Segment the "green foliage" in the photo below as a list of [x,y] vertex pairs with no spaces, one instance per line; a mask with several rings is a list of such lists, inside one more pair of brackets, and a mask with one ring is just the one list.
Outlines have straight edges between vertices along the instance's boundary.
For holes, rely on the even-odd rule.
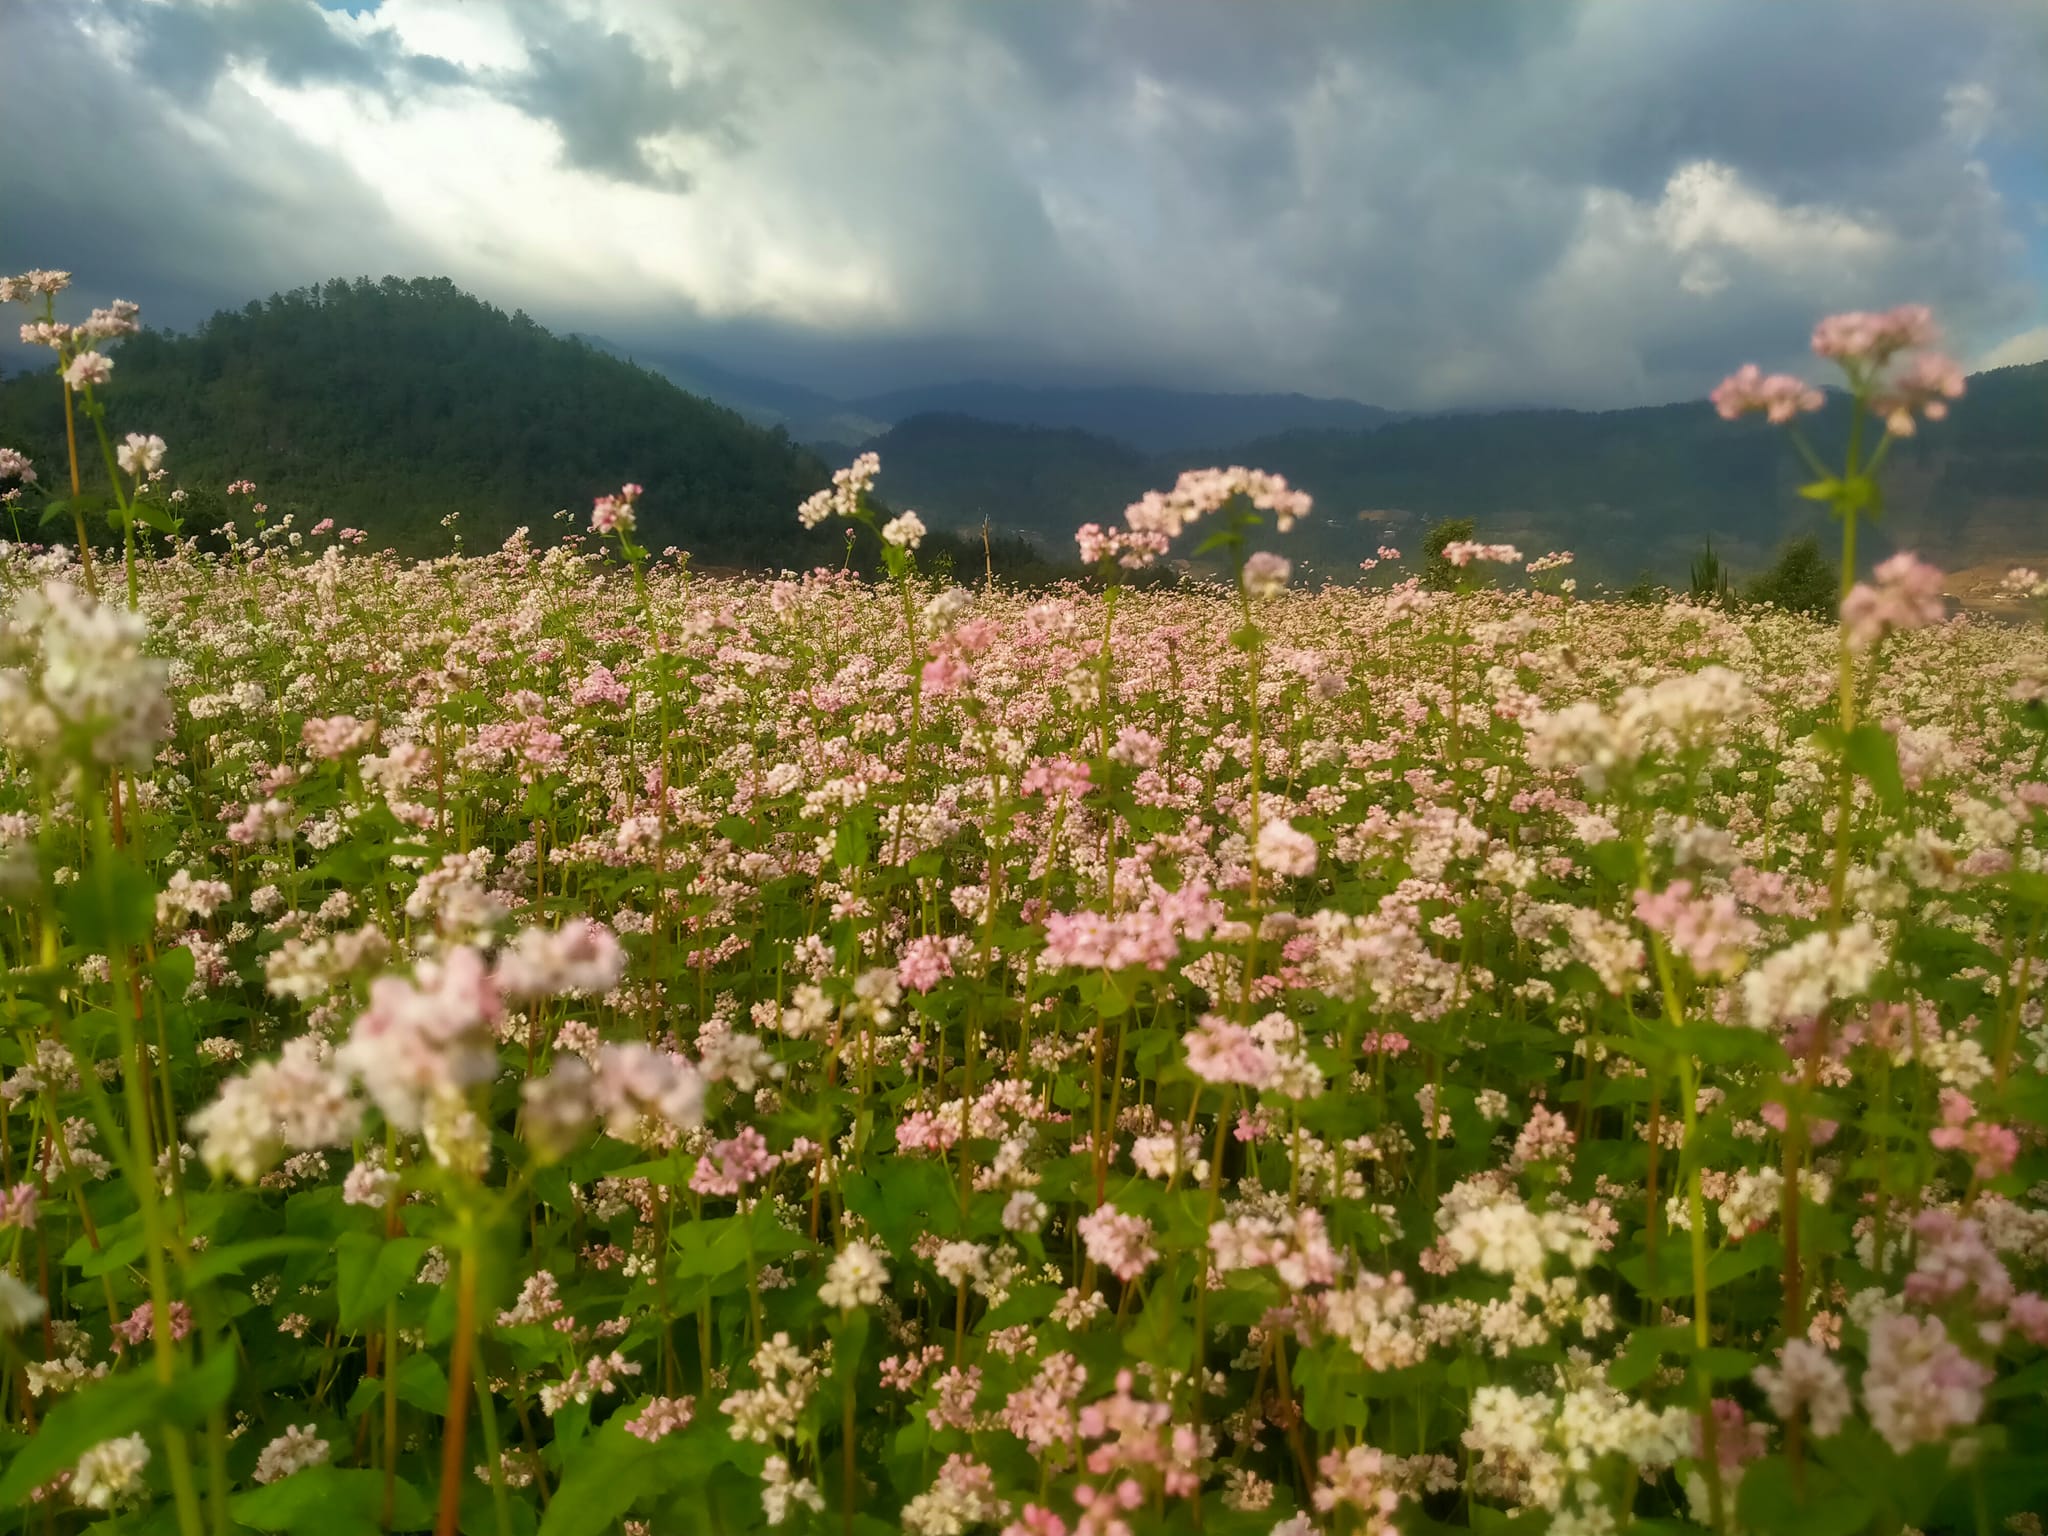
[[[188,336],[146,330],[118,344],[112,420],[118,432],[140,428],[164,437],[188,532],[207,536],[231,519],[251,534],[250,500],[231,501],[222,492],[232,480],[251,478],[273,524],[289,513],[302,533],[323,518],[368,532],[372,545],[418,556],[490,549],[523,525],[537,544],[586,530],[591,497],[630,478],[646,486],[638,537],[651,549],[688,548],[698,569],[838,567],[847,556],[843,527],[803,530],[793,510],[829,476],[814,454],[633,364],[548,332],[521,311],[508,315],[440,279],[387,278],[303,288],[213,316]],[[30,453],[53,485],[66,458],[60,390],[42,371],[0,382],[0,442]],[[1054,562],[1012,536],[991,549],[997,575],[1040,581],[1075,574],[1065,549]],[[983,569],[982,541],[936,534],[927,544],[933,555],[951,550],[961,570]],[[104,495],[104,468],[94,451],[82,456],[89,492]],[[872,571],[877,555],[870,542],[854,549],[856,567]],[[94,540],[113,540],[92,518]]]
[[1430,529],[1424,544],[1426,563],[1422,584],[1431,590],[1444,591],[1454,590],[1459,584],[1459,573],[1442,554],[1451,543],[1473,540],[1475,533],[1475,524],[1471,518],[1458,518],[1439,522]]
[[1733,601],[1733,588],[1730,573],[1715,551],[1712,540],[1708,539],[1690,567],[1689,595],[1694,603],[1724,607]]
[[1833,618],[1839,599],[1839,574],[1824,554],[1816,537],[1804,537],[1785,546],[1773,566],[1752,581],[1745,594],[1749,601],[1824,620]]

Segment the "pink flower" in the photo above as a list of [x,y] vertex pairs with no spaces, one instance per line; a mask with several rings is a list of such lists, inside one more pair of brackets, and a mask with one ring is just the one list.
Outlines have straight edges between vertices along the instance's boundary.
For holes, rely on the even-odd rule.
[[904,948],[900,956],[897,971],[898,979],[906,989],[926,994],[941,980],[954,974],[949,951],[944,939],[927,934],[911,940]]
[[301,729],[302,742],[314,758],[331,761],[340,759],[349,753],[369,746],[375,739],[376,729],[373,723],[361,721],[352,715],[343,714],[330,717],[307,719]]
[[1569,1163],[1576,1138],[1562,1114],[1539,1105],[1532,1108],[1530,1117],[1519,1134],[1511,1158],[1510,1167],[1517,1170],[1533,1164]]
[[1948,401],[1963,397],[1966,387],[1963,367],[1942,354],[1929,352],[1915,355],[1893,374],[1870,402],[1871,411],[1885,419],[1888,431],[1897,436],[1912,436],[1916,430],[1914,410],[1930,420],[1938,421],[1947,417]]
[[1967,1096],[1953,1089],[1944,1089],[1941,1094],[1943,1125],[1930,1131],[1929,1142],[1939,1150],[1963,1152],[1973,1159],[1973,1173],[1978,1179],[1994,1178],[2010,1170],[2019,1152],[2018,1135],[2007,1127],[1975,1119],[1975,1107]]
[[0,1231],[8,1228],[33,1229],[36,1225],[38,1196],[34,1185],[24,1182],[0,1190]]
[[1444,559],[1454,567],[1463,568],[1476,561],[1503,564],[1521,563],[1523,553],[1515,546],[1508,544],[1488,544],[1471,541],[1455,541],[1446,545],[1441,552]]
[[[1719,1463],[1724,1473],[1735,1472],[1747,1463],[1764,1455],[1768,1448],[1765,1426],[1752,1424],[1747,1420],[1741,1404],[1730,1398],[1715,1398],[1712,1404],[1716,1430],[1716,1445]],[[1704,1456],[1704,1434],[1699,1421],[1695,1419],[1695,1455]]]
[[602,536],[616,532],[629,536],[636,526],[637,516],[634,504],[642,493],[642,487],[628,482],[616,495],[603,495],[594,499],[591,521],[592,531]]
[[1112,918],[1098,913],[1050,914],[1045,918],[1045,943],[1040,959],[1049,968],[1071,967],[1116,970],[1140,967],[1162,972],[1178,957],[1180,946],[1172,920],[1161,912],[1140,910]]
[[523,930],[499,957],[494,973],[497,984],[508,996],[519,998],[576,994],[601,995],[615,988],[626,967],[627,958],[616,936],[603,924],[580,918],[571,920],[558,929],[530,928]]
[[1093,522],[1078,527],[1075,537],[1080,557],[1085,564],[1099,567],[1111,559],[1124,569],[1141,569],[1151,565],[1168,550],[1171,541],[1164,533],[1154,530],[1105,529]]
[[690,1179],[690,1189],[702,1195],[730,1197],[739,1195],[745,1187],[767,1176],[781,1163],[781,1157],[769,1151],[766,1139],[758,1129],[747,1125],[730,1139],[713,1142],[699,1159]]
[[576,708],[585,708],[597,705],[624,706],[630,702],[630,693],[612,672],[603,665],[595,665],[572,692],[571,701]]
[[[155,1337],[155,1308],[153,1303],[145,1301],[137,1306],[126,1319],[113,1325],[114,1337],[128,1345],[136,1345]],[[186,1302],[172,1302],[169,1310],[172,1339],[181,1341],[188,1336],[192,1327],[192,1316]]]
[[1113,1205],[1105,1204],[1076,1223],[1089,1259],[1107,1269],[1120,1280],[1127,1282],[1137,1279],[1160,1256],[1152,1244],[1153,1228],[1144,1218],[1121,1212]]
[[655,1397],[626,1427],[627,1432],[650,1443],[656,1442],[675,1432],[687,1428],[694,1416],[694,1397]]
[[1290,488],[1283,476],[1241,466],[1184,471],[1170,492],[1152,491],[1126,509],[1125,520],[1132,532],[1171,541],[1190,523],[1219,510],[1241,495],[1253,509],[1272,513],[1277,531],[1285,532],[1311,509],[1313,499],[1305,492]]
[[2035,1291],[2016,1295],[2008,1305],[2006,1320],[2008,1325],[2036,1346],[2048,1348],[2048,1299]]
[[1395,1482],[1397,1469],[1380,1450],[1367,1446],[1357,1446],[1325,1454],[1318,1463],[1319,1481],[1311,1496],[1315,1509],[1326,1514],[1348,1508],[1356,1511],[1355,1523],[1347,1527],[1366,1536],[1396,1536],[1392,1517],[1400,1501]]
[[1690,880],[1673,881],[1662,893],[1638,890],[1634,897],[1636,916],[1645,926],[1667,938],[1673,951],[1684,958],[1698,976],[1728,980],[1741,972],[1760,933],[1757,924],[1742,916],[1734,898],[1724,893],[1696,900]]
[[1780,373],[1766,376],[1753,364],[1745,364],[1716,387],[1710,397],[1722,419],[1733,420],[1753,412],[1764,412],[1772,424],[1783,424],[1802,412],[1818,412],[1826,402],[1822,392],[1794,376]]
[[1946,578],[1943,572],[1909,552],[1900,552],[1879,565],[1873,573],[1875,585],[1858,582],[1842,600],[1841,615],[1854,648],[1867,649],[1892,630],[1913,630],[1942,623],[1947,616],[1943,595]]
[[1982,1411],[1984,1391],[1995,1378],[1991,1368],[1963,1354],[1953,1343],[1940,1319],[1897,1314],[1875,1318],[1869,1329],[1869,1363],[1861,1388],[1872,1424],[1897,1454],[1904,1454],[1916,1445],[1942,1441],[1954,1430],[1976,1423]]
[[1929,307],[1910,303],[1884,312],[1848,312],[1824,318],[1816,325],[1812,337],[1812,349],[1817,355],[1845,363],[1880,365],[1897,353],[1910,348],[1929,346],[1940,338]]
[[1751,1373],[1779,1420],[1789,1421],[1803,1413],[1815,1436],[1826,1439],[1836,1433],[1849,1416],[1852,1405],[1845,1373],[1823,1347],[1803,1339],[1794,1339],[1780,1349],[1778,1366],[1759,1366]]
[[379,977],[371,986],[370,1005],[357,1019],[348,1039],[336,1053],[336,1064],[359,1080],[386,1117],[398,1129],[409,1132],[421,1129],[429,1104],[491,1079],[498,1066],[492,1033],[504,1009],[499,991],[480,954],[468,947],[454,947],[440,961],[421,961],[415,981],[396,976]]
[[1272,1081],[1278,1066],[1271,1051],[1257,1040],[1250,1029],[1214,1014],[1203,1015],[1197,1027],[1184,1035],[1183,1044],[1189,1069],[1205,1082],[1243,1086],[1258,1089]]
[[1090,784],[1090,765],[1065,756],[1038,759],[1026,771],[1019,786],[1025,795],[1043,794],[1052,797],[1078,798],[1086,793]]

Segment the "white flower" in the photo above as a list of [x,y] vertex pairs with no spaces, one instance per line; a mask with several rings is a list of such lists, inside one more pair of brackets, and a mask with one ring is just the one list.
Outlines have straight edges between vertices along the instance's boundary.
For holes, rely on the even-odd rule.
[[885,524],[881,531],[882,538],[891,545],[911,550],[918,548],[928,530],[919,516],[913,511],[906,511]]
[[70,1484],[70,1493],[76,1502],[87,1508],[107,1510],[141,1491],[143,1471],[152,1455],[142,1434],[130,1435],[102,1442],[84,1453],[76,1464]]
[[1283,556],[1260,550],[1246,559],[1243,569],[1243,585],[1248,597],[1263,600],[1277,597],[1286,590],[1291,577],[1292,563]]
[[1262,870],[1282,876],[1305,877],[1313,873],[1316,865],[1317,852],[1314,837],[1298,830],[1289,821],[1276,819],[1264,823],[1260,828],[1254,850],[1254,861]]
[[6,1271],[0,1271],[0,1333],[12,1334],[40,1320],[47,1311],[47,1302],[43,1296]]
[[117,462],[122,471],[138,479],[148,476],[160,467],[167,451],[167,445],[160,436],[128,433],[124,442],[116,451]]
[[883,1251],[863,1241],[856,1240],[851,1242],[836,1255],[829,1267],[826,1282],[820,1287],[819,1298],[827,1305],[845,1312],[872,1306],[881,1301],[888,1277]]
[[329,1459],[330,1447],[328,1442],[317,1436],[314,1424],[286,1428],[285,1432],[267,1444],[261,1453],[253,1474],[254,1482],[268,1484],[311,1467],[323,1464]]
[[112,360],[97,351],[86,351],[78,354],[64,371],[64,378],[73,391],[79,391],[90,385],[103,385],[110,379],[113,368]]

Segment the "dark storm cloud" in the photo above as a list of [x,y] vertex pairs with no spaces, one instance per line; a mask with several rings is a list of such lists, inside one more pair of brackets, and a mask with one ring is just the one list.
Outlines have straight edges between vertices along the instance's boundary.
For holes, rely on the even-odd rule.
[[102,0],[105,13],[136,39],[138,72],[158,89],[190,100],[208,95],[223,69],[235,59],[256,59],[282,84],[341,83],[394,92],[411,85],[451,84],[460,74],[438,59],[408,57],[385,40],[349,38],[326,23],[319,7],[282,0],[237,0],[198,6],[156,3],[152,0]]
[[[263,126],[224,118],[217,138],[165,117],[160,97],[83,35],[60,6],[0,2],[0,129],[5,129],[0,171],[0,271],[45,266],[73,270],[81,297],[96,305],[118,295],[146,303],[145,318],[159,324],[190,325],[212,310],[283,288],[420,260],[424,252],[344,163]],[[177,32],[161,33],[149,58],[164,92],[187,91],[205,47],[181,53]],[[291,52],[294,68],[312,68],[316,50],[304,46]],[[15,340],[9,323],[0,346]]]
[[[2027,268],[2048,240],[2032,216],[2048,127],[2048,10],[2010,0],[1703,0],[1682,5],[1464,0],[1455,5],[1167,0],[674,4],[637,0],[390,0],[370,18],[324,18],[308,0],[1,1],[0,124],[37,154],[0,163],[0,197],[70,249],[84,242],[138,292],[227,299],[336,271],[437,270],[562,327],[723,352],[727,360],[851,389],[957,371],[1341,392],[1390,404],[1633,403],[1699,392],[1733,360],[1790,361],[1816,313],[1921,298],[1939,306],[1969,352],[2048,319]],[[0,223],[0,265],[86,260],[24,243],[24,216]],[[494,46],[463,48],[400,24],[438,6],[436,25],[490,26]],[[83,80],[108,108],[89,137],[58,129]],[[522,156],[493,202],[462,199]],[[268,117],[276,92],[299,93],[299,118]],[[548,136],[507,137],[507,107]],[[445,160],[444,193],[414,185]]]
[[567,19],[543,6],[526,6],[520,14],[527,33],[528,68],[494,83],[493,89],[505,99],[556,125],[568,163],[616,179],[686,191],[690,178],[681,167],[657,161],[649,152],[649,141],[680,132],[730,153],[743,143],[737,120],[743,89],[739,71],[715,64],[680,80],[663,64],[641,52],[630,35]]

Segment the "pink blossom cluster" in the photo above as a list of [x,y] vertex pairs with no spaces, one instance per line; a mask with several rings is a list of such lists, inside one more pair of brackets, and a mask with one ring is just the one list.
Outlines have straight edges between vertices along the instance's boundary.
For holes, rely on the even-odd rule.
[[1945,1087],[1940,1096],[1942,1123],[1929,1131],[1929,1142],[1938,1150],[1960,1152],[1971,1159],[1973,1176],[1979,1179],[1995,1178],[2009,1170],[2017,1159],[2020,1148],[2019,1136],[2008,1127],[1978,1118],[1976,1108],[1969,1096],[1955,1089]]
[[1520,549],[1510,544],[1491,544],[1467,540],[1447,543],[1441,551],[1441,557],[1453,567],[1464,568],[1476,562],[1503,564],[1521,563],[1523,557]]
[[1111,560],[1124,569],[1135,570],[1148,567],[1168,552],[1171,537],[1157,529],[1106,529],[1092,521],[1077,528],[1075,537],[1080,557],[1084,564],[1099,567]]
[[1078,1228],[1090,1261],[1100,1265],[1122,1281],[1134,1281],[1160,1257],[1153,1243],[1154,1231],[1149,1221],[1140,1216],[1119,1211],[1114,1205],[1104,1204],[1078,1221]]
[[1715,388],[1710,397],[1719,415],[1725,420],[1734,420],[1751,413],[1762,412],[1773,425],[1791,422],[1798,414],[1818,412],[1825,404],[1825,394],[1795,376],[1785,373],[1763,374],[1755,364],[1745,364]]
[[1678,878],[1660,892],[1636,891],[1634,898],[1636,917],[1649,929],[1665,937],[1673,951],[1701,977],[1728,979],[1740,973],[1761,934],[1757,924],[1742,914],[1734,897],[1725,893],[1695,897],[1693,881]]
[[1169,491],[1150,491],[1126,509],[1125,521],[1134,534],[1157,536],[1170,542],[1190,524],[1219,511],[1241,496],[1255,510],[1272,514],[1277,531],[1286,532],[1313,508],[1310,494],[1290,487],[1283,476],[1240,466],[1185,471]]
[[637,521],[636,504],[644,489],[638,484],[627,483],[617,493],[600,495],[594,500],[590,526],[593,532],[601,536],[613,534],[629,535],[634,531]]
[[1857,582],[1841,601],[1841,615],[1852,645],[1865,651],[1890,632],[1914,630],[1941,623],[1946,617],[1944,573],[1909,552],[1901,552],[1880,563],[1873,572],[1874,582]]

